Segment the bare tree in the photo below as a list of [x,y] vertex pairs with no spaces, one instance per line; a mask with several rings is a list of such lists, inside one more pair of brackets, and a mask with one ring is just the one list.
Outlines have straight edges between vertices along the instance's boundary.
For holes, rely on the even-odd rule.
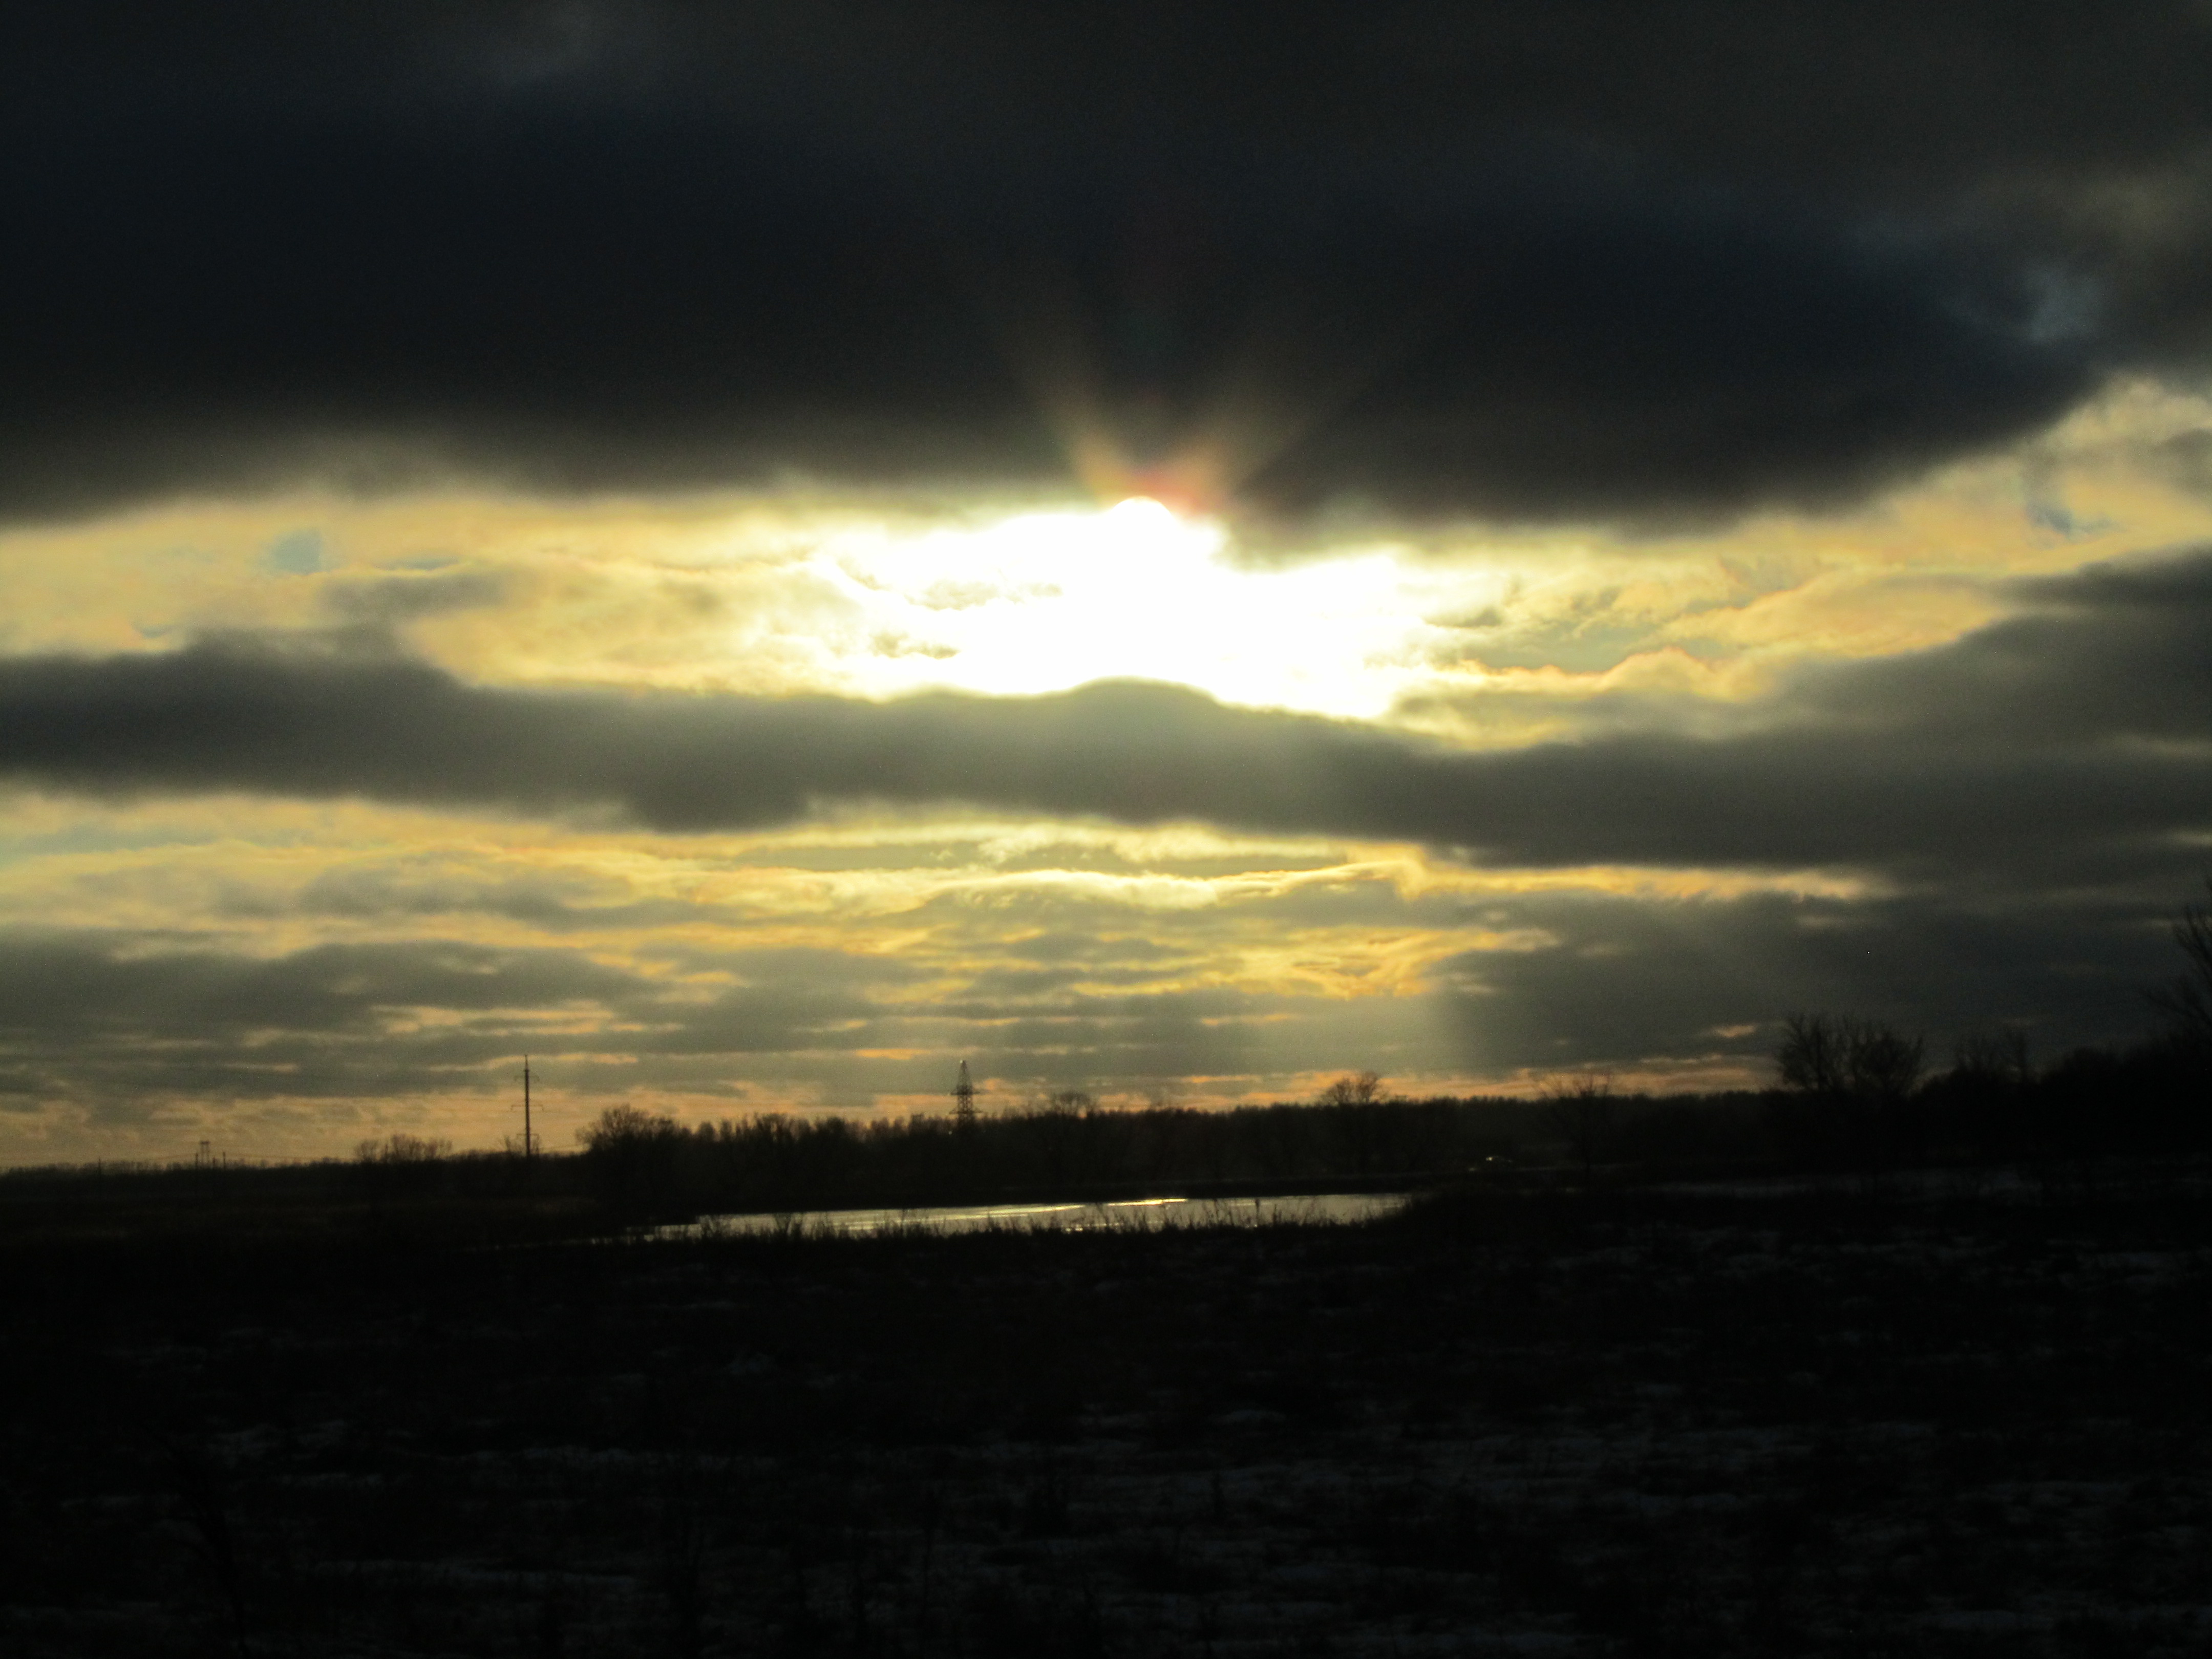
[[1784,1037],[1776,1054],[1784,1086],[1814,1097],[1894,1103],[1907,1098],[1917,1086],[1924,1064],[1925,1041],[1881,1021],[1849,1015],[1792,1014],[1784,1020]]
[[1025,1121],[1028,1133],[1042,1149],[1044,1161],[1044,1174],[1048,1184],[1057,1190],[1073,1172],[1072,1165],[1083,1127],[1082,1116],[1095,1107],[1093,1097],[1083,1091],[1068,1089],[1054,1091],[1032,1103],[1019,1115]]
[[1369,1109],[1381,1103],[1382,1079],[1372,1070],[1338,1078],[1321,1092],[1320,1104],[1329,1109],[1330,1128],[1355,1173],[1363,1176],[1370,1174],[1383,1149],[1382,1143],[1387,1115]]
[[1590,1071],[1571,1080],[1554,1079],[1546,1085],[1543,1092],[1548,1103],[1547,1115],[1569,1146],[1583,1174],[1584,1186],[1591,1184],[1595,1164],[1609,1148],[1616,1120],[1612,1077]]
[[210,1459],[178,1442],[168,1445],[175,1486],[191,1537],[191,1549],[213,1581],[227,1607],[236,1653],[243,1659],[249,1652],[246,1609],[238,1540],[218,1468]]
[[688,1131],[671,1115],[650,1113],[625,1103],[605,1109],[595,1120],[575,1132],[595,1182],[609,1198],[657,1198],[664,1196],[676,1177],[678,1156],[690,1140]]
[[1784,1018],[1784,1036],[1776,1056],[1784,1087],[1814,1096],[1839,1096],[1846,1092],[1847,1065],[1843,1039],[1826,1015],[1795,1013]]
[[604,1109],[596,1120],[576,1131],[576,1139],[586,1152],[611,1153],[635,1145],[672,1141],[684,1133],[681,1127],[672,1116],[651,1113],[625,1103]]
[[[2192,1046],[2212,1046],[2212,908],[2188,903],[2172,927],[2172,938],[2185,958],[2185,971],[2149,994],[2153,1004],[2166,1015],[2176,1034]],[[2212,894],[2212,875],[2206,878],[2208,894]]]
[[2034,1073],[2027,1031],[2017,1026],[2005,1026],[1994,1032],[1972,1033],[1959,1039],[1954,1049],[1954,1073],[2009,1085],[2022,1085],[2033,1080]]
[[356,1153],[361,1177],[368,1182],[370,1191],[385,1194],[422,1193],[437,1185],[442,1162],[452,1153],[452,1142],[447,1139],[422,1137],[404,1133],[394,1133],[383,1139],[367,1139],[357,1145]]
[[1917,1035],[1909,1036],[1880,1021],[1854,1021],[1847,1016],[1842,1023],[1847,1043],[1850,1079],[1853,1093],[1863,1098],[1887,1103],[1901,1102],[1911,1096],[1918,1082],[1924,1066],[1925,1040]]
[[1372,1105],[1381,1100],[1382,1079],[1379,1074],[1370,1070],[1340,1078],[1327,1086],[1321,1094],[1322,1103],[1334,1106]]

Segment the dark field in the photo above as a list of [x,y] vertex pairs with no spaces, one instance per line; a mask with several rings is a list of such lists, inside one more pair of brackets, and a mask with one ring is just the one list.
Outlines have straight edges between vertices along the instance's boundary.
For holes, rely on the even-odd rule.
[[1496,1652],[1928,1655],[2212,1653],[2212,1193],[2198,1175],[2137,1170],[2045,1182],[1953,1174],[1710,1192],[1457,1192],[1374,1227],[481,1248],[390,1243],[15,1244],[7,1251],[0,1648],[12,1654],[1406,1654]]

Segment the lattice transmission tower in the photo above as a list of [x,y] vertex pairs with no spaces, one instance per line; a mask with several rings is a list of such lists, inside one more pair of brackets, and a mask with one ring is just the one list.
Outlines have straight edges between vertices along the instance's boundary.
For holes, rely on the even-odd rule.
[[955,1103],[953,1115],[956,1125],[963,1128],[972,1127],[976,1121],[975,1089],[971,1079],[968,1062],[963,1060],[960,1064],[957,1081],[951,1093]]

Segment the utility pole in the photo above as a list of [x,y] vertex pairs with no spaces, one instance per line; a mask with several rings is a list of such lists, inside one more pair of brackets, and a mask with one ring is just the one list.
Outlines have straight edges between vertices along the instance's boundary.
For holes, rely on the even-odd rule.
[[523,1109],[525,1115],[525,1159],[534,1159],[535,1146],[532,1126],[531,1087],[531,1073],[529,1057],[526,1054],[522,1073],[523,1092]]
[[963,1060],[960,1064],[957,1082],[952,1092],[955,1106],[953,1115],[956,1127],[963,1130],[972,1128],[976,1121],[975,1091],[970,1075],[968,1062]]

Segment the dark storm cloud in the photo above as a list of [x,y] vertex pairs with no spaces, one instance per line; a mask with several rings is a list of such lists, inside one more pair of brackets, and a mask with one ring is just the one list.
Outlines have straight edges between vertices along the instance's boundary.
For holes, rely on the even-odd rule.
[[1510,901],[1517,924],[1549,930],[1558,942],[1546,951],[1464,956],[1438,969],[1462,1064],[1480,1071],[1693,1060],[1711,1055],[1771,1056],[1781,1014],[1803,1009],[1853,1010],[1928,1033],[1932,1064],[1945,1064],[1955,1037],[2008,1027],[2025,1031],[2044,1059],[2079,1044],[2139,1037],[2154,1018],[2142,988],[2172,973],[2173,953],[2164,926],[2185,879],[2083,888],[2014,889],[1995,907],[1965,896],[1923,892],[1840,899],[1758,894],[1728,901],[1658,902],[1593,893],[1526,896]]
[[67,7],[16,29],[0,81],[9,162],[0,188],[13,253],[0,277],[0,512],[88,511],[154,492],[266,487],[309,477],[365,489],[452,474],[554,489],[756,483],[800,474],[883,485],[1065,483],[1073,428],[1103,436],[1139,473],[1216,440],[1228,478],[1260,507],[1645,518],[1837,496],[2045,424],[2116,363],[2180,364],[2205,343],[2208,185],[2199,177],[2212,47],[2201,9],[2183,5],[416,5]]
[[[498,951],[451,942],[320,946],[273,958],[129,936],[15,933],[0,939],[0,1073],[19,1094],[99,1094],[102,1089],[249,1097],[368,1093],[407,1073],[414,1081],[503,1056],[533,1024],[526,1011],[599,1008],[636,995],[636,981],[578,954],[562,951]],[[404,1015],[429,1008],[454,1018],[428,1029],[403,1032]]]
[[959,804],[1149,823],[1194,818],[1237,829],[1417,840],[1504,863],[1845,864],[1948,872],[2202,836],[2212,823],[2212,556],[2106,567],[2022,589],[2023,613],[1929,652],[1802,673],[1729,736],[1689,737],[1657,729],[1473,754],[1356,723],[1230,708],[1182,688],[1113,682],[1031,699],[932,694],[882,704],[833,698],[563,693],[476,688],[405,659],[234,641],[132,657],[0,659],[0,775],[35,786],[106,793],[240,791],[616,819],[677,833],[766,826],[839,804]]

